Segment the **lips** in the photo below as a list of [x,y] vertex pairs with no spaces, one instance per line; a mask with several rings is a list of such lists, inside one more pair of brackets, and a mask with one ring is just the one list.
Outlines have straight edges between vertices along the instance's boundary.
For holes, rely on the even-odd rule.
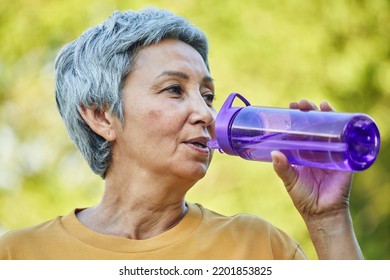
[[185,145],[186,144],[192,148],[198,151],[204,152],[208,152],[209,150],[208,146],[207,148],[207,142],[211,139],[208,137],[196,137],[198,138],[194,138],[187,141],[185,141]]

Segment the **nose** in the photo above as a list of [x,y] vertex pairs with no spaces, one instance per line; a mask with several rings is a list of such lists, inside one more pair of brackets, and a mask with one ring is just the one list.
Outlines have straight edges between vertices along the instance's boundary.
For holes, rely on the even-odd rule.
[[198,93],[193,95],[194,97],[190,100],[191,113],[189,117],[189,120],[191,124],[198,124],[207,127],[214,124],[216,117],[216,112],[214,108],[209,106],[201,95],[202,94]]

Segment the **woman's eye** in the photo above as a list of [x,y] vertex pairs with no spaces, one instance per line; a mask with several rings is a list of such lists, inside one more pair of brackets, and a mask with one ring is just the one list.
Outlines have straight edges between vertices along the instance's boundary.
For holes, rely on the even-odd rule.
[[176,85],[172,86],[171,86],[165,89],[166,90],[171,93],[178,95],[181,95],[183,92],[182,88],[180,87],[182,86]]
[[207,92],[209,93],[206,93],[202,95],[203,97],[203,98],[207,104],[207,105],[212,106],[213,104],[214,98],[215,100],[215,95],[211,92]]

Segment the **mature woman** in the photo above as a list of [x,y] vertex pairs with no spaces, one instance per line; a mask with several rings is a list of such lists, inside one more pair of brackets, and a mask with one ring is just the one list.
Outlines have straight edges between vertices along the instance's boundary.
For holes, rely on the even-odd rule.
[[[223,216],[196,204],[186,202],[185,197],[188,190],[205,175],[212,158],[212,152],[205,143],[214,136],[214,122],[216,113],[213,107],[214,89],[213,80],[209,73],[207,40],[203,33],[184,19],[164,10],[147,9],[137,12],[116,12],[102,24],[88,30],[77,39],[63,48],[56,61],[56,98],[59,111],[71,137],[93,170],[105,180],[105,191],[99,205],[84,209],[76,209],[69,214],[33,227],[8,233],[0,239],[0,259],[302,259],[306,258],[298,244],[283,232],[262,219],[249,215]],[[305,222],[320,259],[360,259],[362,255],[355,237],[349,210],[349,196],[352,174],[291,166],[283,154],[276,151],[272,153],[275,171],[284,183],[297,209]],[[295,109],[316,109],[308,100],[290,104]],[[325,102],[320,107],[324,112],[332,109]]]

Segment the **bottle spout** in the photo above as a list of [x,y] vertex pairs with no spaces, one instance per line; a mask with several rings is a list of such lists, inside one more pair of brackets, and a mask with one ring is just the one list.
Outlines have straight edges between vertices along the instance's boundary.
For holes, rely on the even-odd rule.
[[213,149],[220,149],[220,147],[218,143],[217,139],[212,139],[208,141],[207,144],[208,148]]

